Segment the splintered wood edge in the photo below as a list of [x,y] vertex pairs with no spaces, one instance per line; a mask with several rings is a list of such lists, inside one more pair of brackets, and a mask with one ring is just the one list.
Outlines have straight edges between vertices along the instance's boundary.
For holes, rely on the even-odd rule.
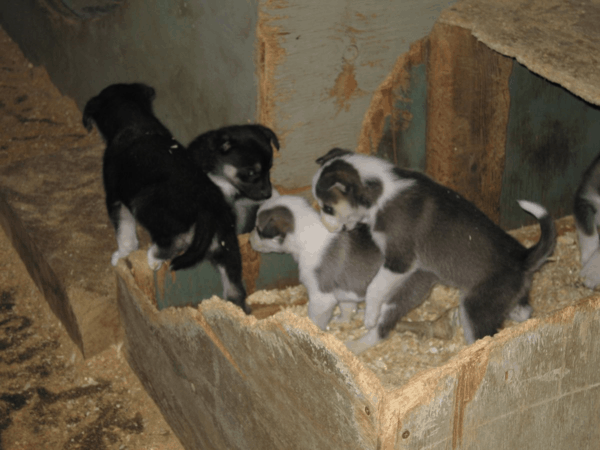
[[235,305],[216,296],[203,301],[196,307],[168,307],[158,312],[152,291],[154,285],[152,272],[147,266],[144,252],[133,252],[128,258],[120,260],[116,268],[118,276],[122,278],[138,302],[138,306],[150,321],[166,327],[185,326],[192,319],[205,331],[227,359],[236,367],[232,357],[228,355],[226,345],[205,321],[205,316],[222,316],[224,320],[233,320],[251,331],[269,333],[276,329],[283,330],[292,340],[294,336],[301,336],[312,343],[315,347],[323,349],[335,357],[338,370],[346,378],[352,380],[359,390],[356,394],[365,397],[374,405],[380,404],[384,394],[384,390],[378,377],[369,369],[335,337],[328,333],[321,331],[308,317],[301,317],[288,310],[284,309],[264,319],[258,319],[251,315],[246,315]]
[[478,392],[487,371],[492,353],[500,351],[511,341],[518,337],[534,333],[541,327],[552,325],[566,325],[573,324],[578,314],[587,314],[600,309],[600,294],[595,294],[576,303],[542,317],[530,319],[520,324],[504,329],[493,337],[486,337],[465,348],[443,365],[419,372],[404,385],[389,389],[383,387],[378,377],[369,369],[334,336],[317,328],[308,318],[299,316],[288,310],[284,310],[262,320],[246,315],[236,306],[215,296],[202,302],[197,308],[189,307],[167,308],[159,312],[152,300],[137,282],[152,281],[151,271],[145,266],[146,262],[142,256],[134,256],[132,261],[121,260],[116,269],[119,277],[123,279],[149,321],[168,328],[189,326],[192,321],[202,327],[234,368],[238,367],[233,357],[229,356],[226,343],[212,329],[206,318],[214,322],[215,317],[238,322],[240,326],[254,333],[264,331],[266,338],[272,331],[283,330],[293,343],[295,336],[311,343],[317,349],[326,351],[335,357],[339,373],[350,382],[345,384],[377,407],[378,432],[384,448],[393,448],[404,418],[421,405],[428,405],[441,392],[448,389],[448,379],[454,387],[456,394],[462,398],[455,406],[454,426],[460,439],[462,435],[462,419],[466,407]]
[[[572,325],[575,321],[577,314],[588,315],[592,312],[600,310],[600,293],[582,299],[576,303],[538,318],[532,318],[522,323],[504,329],[492,337],[486,337],[465,348],[443,365],[419,372],[405,384],[395,389],[386,391],[385,404],[381,409],[380,426],[383,448],[387,448],[386,444],[392,448],[402,424],[402,419],[408,416],[412,410],[433,401],[440,392],[445,389],[450,378],[454,379],[456,395],[464,397],[460,402],[462,410],[458,414],[464,414],[464,408],[473,398],[478,391],[488,368],[492,352],[500,351],[510,342],[521,336],[530,335],[545,326],[556,325]],[[462,422],[454,416],[455,426],[462,426]],[[456,431],[461,435],[462,429]]]

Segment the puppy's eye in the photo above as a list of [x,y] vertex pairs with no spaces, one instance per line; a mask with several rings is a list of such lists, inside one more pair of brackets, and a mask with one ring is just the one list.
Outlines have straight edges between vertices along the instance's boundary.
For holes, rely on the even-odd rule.
[[324,205],[322,209],[322,211],[326,214],[330,215],[334,215],[334,211],[332,207],[328,205]]
[[247,176],[249,177],[253,177],[256,173],[253,169],[251,169],[247,172]]

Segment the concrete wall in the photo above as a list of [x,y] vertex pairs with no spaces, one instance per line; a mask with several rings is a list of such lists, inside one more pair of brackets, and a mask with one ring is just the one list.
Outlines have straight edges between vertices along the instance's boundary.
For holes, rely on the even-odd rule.
[[273,171],[274,183],[284,190],[307,190],[316,167],[313,160],[335,145],[355,149],[364,113],[373,93],[390,71],[399,55],[407,51],[410,43],[425,36],[442,10],[455,1],[411,0],[389,2],[350,0],[323,3],[317,0],[297,2],[266,0],[207,0],[203,1],[129,0],[110,2],[103,0],[26,0],[0,3],[0,22],[32,62],[46,67],[53,81],[62,92],[74,98],[81,109],[89,98],[110,83],[142,81],[157,88],[156,112],[184,144],[207,129],[234,123],[261,122],[274,128],[281,137],[283,148]]
[[[257,89],[254,46],[258,7],[257,1],[220,0],[216,1],[201,1],[130,0],[118,2],[111,10],[89,10],[90,6],[109,3],[98,1],[25,0],[21,2],[0,2],[0,21],[7,32],[20,46],[28,59],[35,65],[44,65],[56,86],[64,93],[74,98],[81,109],[87,100],[110,83],[141,81],[157,87],[156,113],[180,140],[187,142],[204,130],[232,123],[245,123],[256,119]],[[76,13],[65,7],[72,6]]]

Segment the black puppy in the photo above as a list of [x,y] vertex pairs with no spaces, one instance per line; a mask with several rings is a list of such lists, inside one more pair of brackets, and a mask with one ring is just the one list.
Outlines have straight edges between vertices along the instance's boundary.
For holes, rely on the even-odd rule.
[[222,276],[223,296],[245,310],[245,290],[241,280],[241,258],[235,228],[235,216],[219,188],[200,170],[191,161],[186,149],[174,139],[169,131],[153,114],[152,105],[155,94],[154,88],[141,84],[116,84],[108,87],[86,104],[83,116],[83,124],[90,131],[94,122],[106,142],[103,164],[103,176],[108,214],[115,229],[118,247],[111,260],[113,265],[139,247],[135,226],[137,220],[149,233],[153,243],[147,252],[148,264],[153,269],[158,269],[166,259],[171,259],[171,270],[177,270],[194,266],[206,257],[216,266]]
[[237,219],[237,233],[249,233],[254,226],[257,211],[262,202],[278,192],[272,190],[269,173],[273,163],[273,153],[272,144],[278,149],[280,148],[278,138],[271,129],[261,125],[233,125],[210,131],[200,135],[189,144],[188,149],[193,160],[221,189],[228,202],[234,209]]

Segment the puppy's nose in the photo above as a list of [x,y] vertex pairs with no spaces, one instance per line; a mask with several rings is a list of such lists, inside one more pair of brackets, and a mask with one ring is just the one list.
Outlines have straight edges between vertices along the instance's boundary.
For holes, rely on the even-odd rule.
[[265,200],[270,198],[272,194],[272,188],[270,182],[268,185],[263,187],[260,192],[262,197],[265,199]]

